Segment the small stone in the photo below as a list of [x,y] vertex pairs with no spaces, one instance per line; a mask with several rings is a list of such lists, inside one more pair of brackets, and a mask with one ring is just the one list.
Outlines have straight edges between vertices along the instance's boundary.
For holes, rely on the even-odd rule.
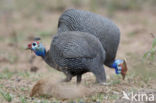
[[33,65],[30,69],[31,72],[36,72],[40,69],[38,67],[34,66]]

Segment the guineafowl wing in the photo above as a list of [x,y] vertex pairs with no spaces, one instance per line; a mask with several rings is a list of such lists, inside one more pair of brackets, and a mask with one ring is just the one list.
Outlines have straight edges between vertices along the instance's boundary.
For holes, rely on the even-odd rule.
[[91,45],[93,44],[89,44],[85,39],[86,38],[80,37],[82,35],[77,35],[72,33],[70,36],[70,33],[66,34],[68,35],[64,34],[63,36],[55,36],[53,39],[52,46],[50,47],[54,47],[50,49],[56,52],[54,53],[58,52],[56,53],[59,53],[59,55],[65,58],[83,58],[81,57],[90,58],[94,58],[96,55],[96,53],[90,45]]
[[68,42],[64,48],[63,51],[63,56],[66,58],[79,58],[83,57],[88,58],[94,58],[96,56],[96,52],[95,54],[94,52],[87,42],[85,41],[71,40],[73,41]]

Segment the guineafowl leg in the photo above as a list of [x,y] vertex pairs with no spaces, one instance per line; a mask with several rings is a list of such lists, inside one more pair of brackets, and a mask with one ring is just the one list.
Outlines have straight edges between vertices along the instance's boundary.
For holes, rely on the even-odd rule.
[[81,82],[82,75],[77,75],[77,84],[80,84]]
[[66,77],[63,81],[63,82],[67,82],[71,81],[71,80],[73,76],[72,75],[68,73],[69,74],[65,74],[66,76]]
[[106,81],[106,77],[105,70],[102,64],[101,66],[97,67],[99,66],[95,67],[97,66],[90,67],[92,68],[91,71],[96,77],[96,82],[101,83],[105,83]]

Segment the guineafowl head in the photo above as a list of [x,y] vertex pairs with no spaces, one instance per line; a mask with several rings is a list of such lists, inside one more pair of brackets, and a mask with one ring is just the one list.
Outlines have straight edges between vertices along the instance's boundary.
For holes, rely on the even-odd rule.
[[31,50],[38,56],[44,57],[46,54],[46,50],[44,46],[42,45],[43,44],[38,41],[34,41],[30,43],[29,43],[27,47],[27,49],[30,49]]

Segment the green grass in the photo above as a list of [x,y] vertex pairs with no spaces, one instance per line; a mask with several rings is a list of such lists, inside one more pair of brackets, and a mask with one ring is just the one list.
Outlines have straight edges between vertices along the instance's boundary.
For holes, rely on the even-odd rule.
[[0,90],[0,93],[3,98],[8,102],[11,102],[13,98],[13,96],[9,93],[4,92],[6,91]]
[[112,79],[110,81],[111,85],[113,85],[120,84],[121,80],[121,76],[119,75],[113,75]]
[[28,103],[26,98],[22,96],[20,98],[21,103]]
[[144,55],[144,59],[147,59],[151,61],[154,61],[156,56],[156,39],[155,37],[152,43],[152,48],[145,53]]
[[97,94],[91,97],[91,101],[97,102],[101,102],[100,103],[104,101],[104,99],[105,95],[102,93],[98,93],[100,94]]
[[113,85],[120,84],[121,81],[119,80],[112,80],[111,84]]
[[23,91],[27,91],[29,89],[27,88],[21,87],[20,90]]
[[119,94],[111,94],[110,96],[109,94],[109,99],[112,100],[117,100],[119,98]]
[[0,79],[9,79],[16,73],[14,72],[9,71],[9,69],[7,68],[3,70],[0,74]]
[[29,78],[30,76],[30,72],[26,71],[24,72],[19,72],[18,75],[19,76],[26,78]]

